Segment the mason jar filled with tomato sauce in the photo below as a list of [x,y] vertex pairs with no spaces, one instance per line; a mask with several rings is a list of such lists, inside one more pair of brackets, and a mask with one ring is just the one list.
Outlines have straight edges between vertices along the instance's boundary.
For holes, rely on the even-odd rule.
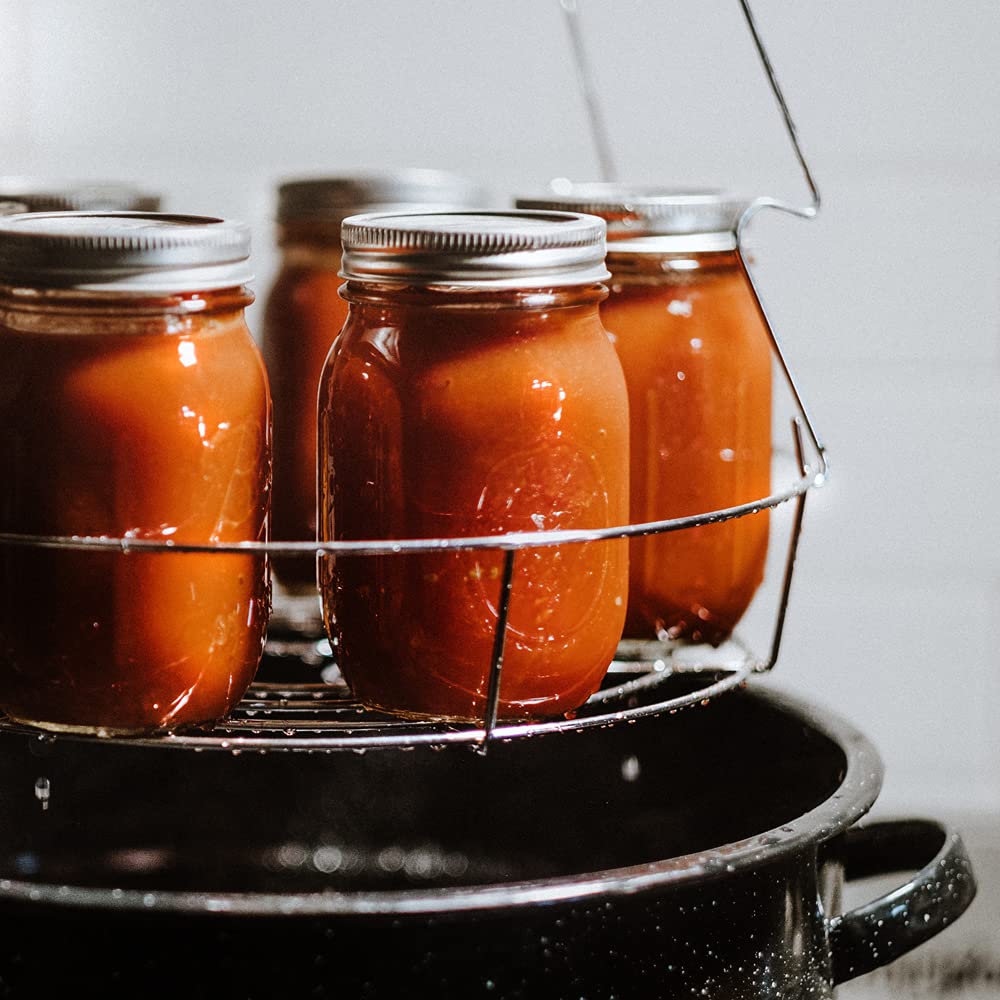
[[[631,421],[631,522],[642,523],[692,515],[749,502],[769,495],[771,456],[771,346],[755,298],[736,255],[735,228],[745,202],[714,192],[683,192],[609,184],[585,184],[563,194],[517,201],[520,206],[592,212],[608,221],[610,293],[602,308],[603,319],[614,339],[628,387]],[[717,524],[632,539],[630,553],[630,586],[625,636],[719,643],[731,633],[763,580],[768,544],[768,513],[763,512]]]
[[[474,207],[482,203],[483,191],[470,180],[450,172],[416,168],[377,173],[289,181],[279,187],[277,219],[282,261],[265,306],[262,345],[271,383],[274,409],[274,485],[272,530],[275,540],[290,541],[316,539],[316,399],[320,374],[330,347],[347,318],[348,304],[339,296],[341,257],[340,228],[345,217],[361,212],[399,206]],[[279,583],[289,593],[316,595],[316,566],[313,558],[278,557],[274,567]]]
[[[598,312],[605,295],[604,222],[570,213],[510,212],[505,213],[379,214],[349,218],[343,225],[345,292],[350,314],[322,372],[319,402],[319,529],[321,541],[462,538],[564,529],[601,529],[626,523],[628,512],[628,402],[621,368]],[[504,553],[496,549],[325,556],[319,562],[324,618],[344,676],[358,698],[367,705],[414,716],[464,720],[483,719],[497,623]],[[550,717],[576,709],[599,685],[620,640],[627,593],[627,541],[619,539],[526,549],[516,552],[499,698],[501,718]]]
[[[170,546],[267,540],[270,477],[269,394],[263,363],[246,327],[249,233],[244,226],[212,218],[150,214],[81,212],[20,215],[0,220],[0,353],[0,532],[23,536],[99,536],[125,540],[124,546],[91,550],[0,544],[0,709],[18,721],[56,731],[128,735],[212,722],[228,714],[251,682],[260,658],[269,605],[266,557],[257,553],[172,552]],[[160,544],[154,552],[140,548],[149,540]]]

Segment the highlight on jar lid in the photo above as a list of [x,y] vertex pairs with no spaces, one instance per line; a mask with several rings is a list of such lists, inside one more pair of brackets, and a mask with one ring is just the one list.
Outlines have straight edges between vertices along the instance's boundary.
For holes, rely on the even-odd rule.
[[385,210],[410,205],[431,205],[442,208],[480,208],[486,200],[486,191],[471,179],[448,171],[419,168],[408,168],[399,170],[351,175],[294,179],[280,185],[278,191],[278,223],[308,221],[340,223],[345,217],[364,211]]
[[533,197],[523,197],[516,200],[517,208],[583,212],[599,216],[607,222],[609,243],[614,243],[613,252],[661,252],[675,250],[682,252],[703,252],[729,250],[736,248],[735,228],[749,200],[723,191],[703,189],[682,189],[603,182],[578,183],[554,181],[550,192]]
[[602,282],[610,276],[604,264],[606,227],[604,221],[594,216],[575,213],[510,210],[506,212],[444,213],[373,213],[346,218],[342,226],[343,260],[341,276],[350,281],[475,288],[543,288]]
[[33,212],[76,211],[126,211],[157,212],[160,207],[160,196],[126,183],[110,182],[76,181],[19,176],[0,177],[0,201],[16,201],[28,206],[23,210]]
[[145,294],[169,294],[240,286],[251,280],[249,228],[244,224],[211,217],[149,213],[116,213],[60,212],[27,214],[0,219],[0,283],[6,284]]

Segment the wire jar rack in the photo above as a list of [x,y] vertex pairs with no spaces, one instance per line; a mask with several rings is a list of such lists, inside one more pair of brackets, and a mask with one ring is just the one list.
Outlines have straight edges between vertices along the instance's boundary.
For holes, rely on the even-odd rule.
[[[801,207],[767,196],[751,201],[736,225],[736,256],[753,295],[793,407],[790,449],[795,468],[776,491],[745,503],[684,517],[591,530],[552,530],[474,537],[298,542],[181,543],[170,540],[98,536],[55,536],[0,532],[0,546],[120,553],[215,553],[328,558],[486,550],[503,553],[484,718],[473,724],[403,719],[368,709],[353,699],[336,668],[334,651],[327,641],[303,635],[273,619],[264,658],[273,663],[288,658],[308,662],[315,675],[312,680],[257,680],[228,719],[211,728],[143,736],[59,735],[59,739],[102,740],[122,745],[231,752],[299,751],[308,753],[464,744],[484,753],[492,742],[625,723],[650,715],[675,713],[742,686],[753,674],[771,671],[778,660],[807,495],[827,479],[826,453],[777,338],[743,248],[743,234],[752,217],[766,208],[805,218],[815,217],[820,205],[819,192],[799,142],[797,132],[747,0],[738,1],[794,153],[810,193],[810,201]],[[582,707],[562,718],[516,723],[498,721],[508,614],[518,554],[528,550],[689,530],[773,509],[788,503],[794,507],[770,637],[761,656],[736,634],[716,649],[657,641],[623,640],[602,687]],[[577,0],[560,0],[604,180],[614,180],[614,165],[580,28]],[[0,716],[0,730],[38,735],[36,731]]]

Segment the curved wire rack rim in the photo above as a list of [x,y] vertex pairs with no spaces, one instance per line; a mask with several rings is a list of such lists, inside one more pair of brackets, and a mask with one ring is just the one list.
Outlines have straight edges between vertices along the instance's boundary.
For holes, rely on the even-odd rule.
[[[270,736],[251,732],[252,723],[225,726],[221,733],[175,733],[163,735],[99,737],[95,735],[71,733],[49,734],[60,740],[92,741],[124,746],[232,752],[322,752],[338,750],[358,751],[412,747],[418,745],[441,746],[451,744],[466,744],[475,749],[485,743],[607,726],[697,706],[744,685],[754,670],[753,663],[745,662],[734,668],[714,667],[709,675],[717,678],[692,691],[661,701],[596,713],[545,721],[515,723],[501,722],[489,731],[481,725],[461,726],[431,722],[383,726],[364,732],[352,731],[348,725],[325,725],[305,722],[294,725],[295,735]],[[0,731],[39,737],[38,730],[0,716]],[[604,707],[599,701],[591,707]]]
[[0,546],[86,551],[101,550],[125,553],[196,553],[339,556],[350,555],[368,556],[410,553],[481,550],[488,549],[502,551],[583,543],[658,534],[718,523],[775,508],[822,484],[824,475],[810,471],[785,489],[758,500],[705,513],[658,521],[596,529],[560,529],[548,531],[518,532],[495,535],[431,539],[355,540],[321,543],[308,541],[278,542],[247,541],[237,542],[185,543],[166,539],[130,538],[99,536],[63,536],[0,532]]

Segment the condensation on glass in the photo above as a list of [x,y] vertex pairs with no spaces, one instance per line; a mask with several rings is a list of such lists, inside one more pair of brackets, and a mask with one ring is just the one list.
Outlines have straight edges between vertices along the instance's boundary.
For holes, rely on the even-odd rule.
[[[245,227],[202,217],[100,213],[39,213],[0,219],[0,467],[0,531],[43,536],[104,536],[178,543],[266,541],[270,478],[269,395],[263,363],[246,326],[249,234]],[[240,700],[258,666],[269,607],[267,568],[264,555],[102,551],[13,547],[0,545],[0,709],[17,720],[49,729],[113,734],[156,731],[219,720]]]
[[[598,312],[605,288],[603,221],[569,213],[499,213],[359,216],[344,222],[344,278],[350,316],[322,371],[319,414],[320,539],[329,540],[468,537],[550,529],[605,528],[628,520],[628,404],[622,371]],[[499,549],[321,558],[320,576],[324,615],[342,672],[359,700],[371,706],[419,716],[469,720],[483,718],[498,618],[504,555]],[[600,685],[621,636],[627,591],[627,541],[617,540],[521,550],[514,570],[499,700],[500,718],[557,716],[578,707]]]
[[[613,275],[601,315],[614,340],[628,383],[631,430],[631,522],[641,523],[696,514],[750,502],[770,493],[771,439],[771,348],[755,299],[738,260],[734,232],[744,201],[711,191],[682,192],[598,183],[577,185],[541,197],[520,199],[518,205],[593,212],[608,222],[608,266]],[[723,523],[633,539],[630,554],[630,590],[626,634],[629,638],[663,638],[718,643],[725,639],[745,612],[764,576],[770,519],[765,511]]]
[[[484,194],[472,181],[446,171],[409,169],[388,172],[294,180],[280,185],[278,196],[278,241],[282,251],[281,265],[265,305],[262,345],[273,392],[275,478],[273,504],[273,535],[279,541],[309,540],[316,538],[316,400],[320,373],[332,343],[347,319],[347,303],[339,296],[341,256],[340,225],[347,216],[390,206],[480,207]],[[313,559],[284,557],[274,561],[278,581],[290,592],[316,595],[316,567]]]

